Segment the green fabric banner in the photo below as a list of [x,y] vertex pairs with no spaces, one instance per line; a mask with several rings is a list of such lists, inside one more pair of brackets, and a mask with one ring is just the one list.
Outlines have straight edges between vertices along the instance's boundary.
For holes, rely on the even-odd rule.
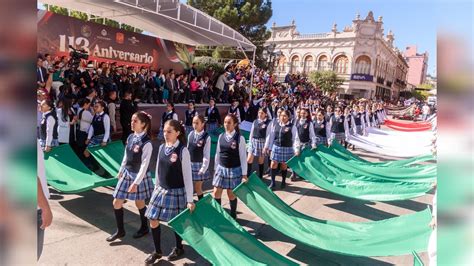
[[371,162],[364,159],[351,152],[344,148],[341,144],[334,140],[329,148],[333,153],[333,155],[338,155],[343,159],[356,161],[358,162],[381,166],[393,166],[406,167],[418,164],[418,163],[432,160],[436,159],[431,154],[413,157],[414,158],[400,160],[380,162]]
[[329,148],[319,144],[316,153],[322,158],[322,162],[333,167],[344,169],[344,170],[355,174],[388,180],[413,182],[432,183],[436,180],[436,171],[437,169],[435,164],[428,165],[407,167],[387,166],[381,166],[369,164],[357,163],[351,162],[333,155]]
[[424,264],[420,257],[419,256],[415,251],[412,252],[414,260],[413,261],[413,266],[424,266]]
[[173,229],[197,251],[202,256],[214,265],[298,265],[269,248],[255,238],[246,231],[208,194],[196,204],[195,212],[191,213],[188,209],[182,212],[168,223]]
[[358,175],[342,169],[333,167],[322,162],[320,157],[316,152],[306,149],[299,156],[291,158],[287,163],[290,168],[295,171],[298,175],[312,183],[328,191],[347,197],[371,201],[384,201],[405,200],[421,196],[432,189],[432,183],[418,183],[412,182],[387,180],[369,176]]
[[48,184],[57,190],[66,193],[78,193],[102,186],[115,186],[117,183],[117,178],[106,179],[97,175],[87,168],[77,156],[68,144],[64,144],[53,148],[51,152],[44,154],[46,174]]
[[300,242],[312,247],[338,253],[359,256],[386,256],[410,254],[414,251],[426,251],[431,230],[428,225],[431,219],[431,213],[429,209],[416,213],[379,221],[354,223],[322,220],[305,215],[291,208],[276,195],[253,173],[247,183],[240,184],[234,191],[238,198],[242,201],[258,216],[278,231]]
[[124,156],[124,152],[125,148],[122,141],[115,141],[108,144],[104,147],[99,145],[88,149],[91,154],[95,159],[111,176],[116,177],[120,168],[121,163]]

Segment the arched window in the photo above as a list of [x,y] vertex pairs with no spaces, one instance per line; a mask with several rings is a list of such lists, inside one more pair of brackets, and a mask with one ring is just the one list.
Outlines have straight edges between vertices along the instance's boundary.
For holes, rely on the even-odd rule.
[[318,64],[318,71],[323,71],[327,69],[328,65],[328,57],[325,55],[323,55],[319,57]]
[[293,56],[291,60],[290,73],[295,74],[296,74],[298,67],[300,63],[299,61],[300,61],[299,57],[296,55],[294,56]]
[[308,73],[312,71],[313,69],[313,56],[309,55],[310,56],[306,56],[304,62],[303,73],[307,74]]
[[278,62],[278,70],[282,72],[285,72],[286,68],[286,66],[287,60],[285,56],[281,55],[279,58],[277,64]]
[[348,65],[349,61],[347,57],[345,55],[341,55],[337,57],[334,62],[334,67],[333,69],[336,73],[341,74],[346,74],[348,71]]
[[364,55],[361,56],[356,59],[355,70],[353,73],[358,74],[370,74],[371,68],[371,61],[369,57]]

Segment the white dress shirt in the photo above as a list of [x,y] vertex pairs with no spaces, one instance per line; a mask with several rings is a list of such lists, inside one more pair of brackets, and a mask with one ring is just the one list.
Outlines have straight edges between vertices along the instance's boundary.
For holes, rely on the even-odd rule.
[[[242,173],[242,175],[246,175],[247,171],[247,162],[246,143],[245,138],[241,135],[240,134],[239,147],[239,157],[241,165]],[[229,132],[222,133],[219,137],[218,143],[217,144],[215,160],[215,165],[219,165],[220,161],[219,155],[220,151],[220,137],[223,134],[227,141],[233,138],[236,133],[235,129],[232,132],[228,133]]]
[[[188,203],[192,203],[193,201],[193,189],[192,172],[190,156],[189,150],[185,146],[182,151],[181,158],[181,162],[182,168],[183,178],[186,194],[186,198]],[[178,147],[179,143],[180,143],[178,139],[173,145],[169,146],[165,145],[167,144],[162,144],[159,149],[158,154],[160,154],[163,147]],[[158,187],[159,183],[159,179],[158,175],[159,171],[158,172],[159,166],[159,157],[158,155],[157,161],[155,173],[156,173],[156,184]]]
[[[85,109],[82,113],[81,115],[80,122],[80,131],[87,132],[88,132],[91,125],[93,119],[93,115],[92,114],[89,110]],[[79,114],[82,109],[79,109]]]
[[[141,163],[139,171],[137,174],[136,178],[133,183],[137,185],[139,185],[142,181],[147,173],[153,149],[152,143],[148,141],[143,147],[142,152]],[[125,168],[125,167],[127,160],[127,153],[126,148],[124,152],[124,157],[122,161],[119,173],[122,173]],[[146,134],[145,130],[144,132],[139,133],[135,133],[133,134],[133,138],[142,138],[144,134]]]
[[[51,146],[52,141],[53,139],[53,135],[54,127],[56,123],[56,119],[51,115],[46,120],[46,141],[45,146]],[[42,119],[45,119],[45,116],[50,113],[52,112],[50,111],[46,111],[48,112],[43,113]]]

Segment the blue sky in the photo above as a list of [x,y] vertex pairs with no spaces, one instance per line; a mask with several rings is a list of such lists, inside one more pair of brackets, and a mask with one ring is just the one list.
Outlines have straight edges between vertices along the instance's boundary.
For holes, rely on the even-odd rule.
[[428,73],[432,75],[436,74],[436,48],[437,18],[436,13],[439,11],[436,5],[432,5],[433,1],[385,0],[364,0],[360,1],[352,0],[296,0],[272,0],[273,14],[267,26],[271,27],[274,21],[277,25],[289,25],[294,18],[297,28],[300,34],[329,32],[334,22],[337,23],[338,30],[342,30],[345,26],[350,25],[358,12],[363,20],[369,11],[373,11],[374,17],[376,21],[379,16],[383,17],[385,35],[391,29],[395,35],[395,44],[402,52],[409,44],[414,44],[418,46],[418,52],[422,52],[426,51],[429,53],[428,68]]

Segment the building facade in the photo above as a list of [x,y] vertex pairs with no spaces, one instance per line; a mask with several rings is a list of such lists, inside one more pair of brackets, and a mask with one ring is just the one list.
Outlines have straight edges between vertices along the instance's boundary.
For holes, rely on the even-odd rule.
[[405,49],[404,53],[404,57],[409,67],[407,82],[412,85],[417,86],[426,82],[428,63],[428,54],[429,53],[425,52],[421,54],[417,53],[417,45],[410,45]]
[[393,44],[395,35],[390,31],[384,36],[382,16],[375,20],[371,11],[363,20],[358,14],[350,26],[346,26],[341,32],[337,28],[337,24],[333,25],[331,32],[316,34],[301,34],[297,32],[295,22],[288,26],[271,26],[272,34],[266,45],[275,45],[275,49],[281,56],[275,61],[274,72],[282,81],[287,73],[299,73],[305,75],[312,71],[325,70],[333,70],[345,81],[339,90],[339,94],[345,94],[357,97],[390,99],[398,97],[399,92],[405,90],[407,84],[406,79],[408,70],[408,66],[403,56]]

